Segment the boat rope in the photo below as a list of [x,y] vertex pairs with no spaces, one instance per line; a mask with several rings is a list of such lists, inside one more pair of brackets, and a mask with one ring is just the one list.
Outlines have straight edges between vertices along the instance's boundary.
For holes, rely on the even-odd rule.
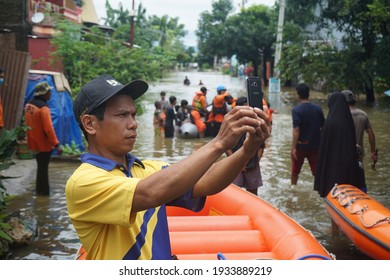
[[364,221],[363,216],[363,212],[365,211],[361,211],[360,214],[360,220],[363,226],[367,228],[371,228],[376,226],[381,223],[386,222],[390,223],[390,216],[385,217],[375,222],[370,225],[367,225]]
[[[357,201],[362,200],[369,200],[371,199],[364,194],[360,194],[354,190],[343,190],[350,187],[346,186],[338,187],[337,183],[335,185],[331,191],[331,195],[333,199],[334,198],[338,200],[339,205],[345,208],[349,208],[349,212],[352,214],[361,213],[359,212],[368,210],[367,206],[366,205],[362,208],[357,210],[353,210],[353,206]],[[336,194],[337,187],[340,191]]]
[[342,193],[345,188],[349,188],[349,186],[340,186],[336,183],[333,188],[332,187],[331,194],[332,198],[334,198],[340,194],[336,194],[336,191],[339,190],[340,190]]
[[335,193],[337,189],[338,185],[339,184],[335,184],[331,191],[331,197],[334,198],[337,196]]
[[366,196],[366,194],[357,193],[356,191],[351,191],[353,190],[347,191],[349,190],[342,192],[342,194],[343,194],[345,198],[354,197],[359,197],[363,198],[364,197],[365,199],[369,199]]
[[[349,186],[342,187],[338,187],[336,183],[330,193],[332,198],[336,198],[341,206],[347,208],[351,214],[359,214],[361,224],[366,228],[371,228],[385,222],[390,223],[390,216],[384,217],[371,224],[367,224],[364,220],[363,214],[369,210],[367,205],[364,205],[362,208],[355,210],[352,209],[355,203],[360,200],[369,200],[371,199],[364,194],[353,193],[355,192],[352,190],[343,190]],[[342,201],[349,198],[352,198],[344,202]],[[352,193],[349,196],[348,192]],[[336,193],[338,189],[340,192]]]
[[[340,197],[338,201],[340,205],[341,206],[345,208],[349,207],[350,213],[352,213],[352,208],[355,203],[360,200],[369,200],[369,198],[365,197],[361,197],[353,198],[349,200],[344,203],[342,201],[345,199],[341,197]],[[364,208],[363,206],[362,210]],[[358,211],[360,211],[359,209]]]
[[322,255],[316,254],[310,254],[303,256],[297,259],[298,260],[304,260],[310,258],[317,258],[325,260],[333,260],[330,258]]
[[338,200],[339,204],[343,207],[350,207],[356,202],[354,198],[350,199],[352,200],[348,200],[345,202],[342,201],[346,198],[344,196],[340,195],[338,198]]
[[355,211],[352,211],[352,207],[350,207],[349,212],[352,214],[359,214],[357,213],[361,214],[369,209],[368,208],[365,204],[362,208]]
[[361,195],[357,194],[355,195],[360,197],[353,197],[345,202],[342,201],[344,200],[351,197],[351,196],[347,194],[348,190],[346,191],[341,190],[340,192],[336,194],[337,184],[336,184],[332,190],[331,192],[331,196],[336,199],[338,199],[339,205],[346,208],[348,207],[349,212],[352,214],[359,214],[361,224],[366,228],[371,228],[385,222],[390,223],[390,218],[389,216],[382,218],[371,224],[367,224],[364,220],[363,214],[369,210],[367,205],[365,205],[361,208],[356,210],[353,210],[353,206],[357,201],[362,200],[370,200],[370,198],[364,195],[365,194]]
[[[335,184],[331,191],[331,197],[333,198],[337,198],[341,196],[344,198],[353,197],[366,197],[366,194],[359,193],[358,189],[350,189],[350,185],[342,186]],[[368,199],[370,198],[366,198],[364,199]],[[335,192],[340,191],[337,193]],[[348,190],[345,190],[346,189]]]

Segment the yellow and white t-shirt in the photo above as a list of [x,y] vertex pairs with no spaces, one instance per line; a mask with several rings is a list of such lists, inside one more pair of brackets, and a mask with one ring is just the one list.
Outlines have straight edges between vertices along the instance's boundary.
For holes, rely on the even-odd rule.
[[[69,179],[66,185],[66,198],[69,216],[87,253],[86,259],[104,259],[113,260],[130,259],[134,260],[141,259],[171,259],[171,251],[165,205],[130,215],[135,188],[140,180],[168,166],[168,164],[158,161],[141,161],[128,153],[128,162],[129,170],[113,161],[99,156],[87,153],[81,156],[82,163]],[[169,204],[197,211],[201,210],[205,202],[205,198],[191,200],[192,190],[189,191]]]

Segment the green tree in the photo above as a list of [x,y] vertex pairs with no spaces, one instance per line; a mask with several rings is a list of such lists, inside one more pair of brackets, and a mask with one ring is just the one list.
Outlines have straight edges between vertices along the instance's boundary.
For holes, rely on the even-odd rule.
[[[263,5],[255,5],[243,10],[239,13],[231,16],[226,20],[226,37],[228,44],[227,44],[225,54],[229,56],[229,57],[236,53],[238,61],[245,63],[250,61],[254,68],[254,75],[262,74],[265,82],[265,61],[271,61],[273,54],[273,46],[276,40],[276,15],[275,10]],[[259,65],[264,65],[260,72],[258,68]]]
[[390,71],[388,70],[390,67],[390,55],[382,55],[390,53],[390,0],[374,0],[373,3],[368,5],[369,11],[369,15],[373,20],[373,26],[376,32],[380,34],[379,36],[380,40],[378,40],[374,51],[374,55],[380,63],[376,63],[374,82],[375,91],[381,93],[390,88]]
[[160,47],[165,48],[169,48],[186,35],[186,32],[183,24],[179,24],[179,18],[175,17],[176,18],[170,18],[167,14],[161,17],[155,16],[150,17],[151,26],[155,33],[157,41]]
[[[130,35],[131,21],[130,12],[127,10],[122,11],[121,9],[117,10],[112,8],[109,3],[106,3],[107,10],[110,20],[106,20],[105,24],[110,27],[114,28],[115,32],[112,37],[117,40],[121,40],[125,42],[130,42]],[[153,46],[151,44],[152,40],[150,35],[148,31],[149,27],[148,21],[146,17],[146,9],[139,3],[136,13],[134,24],[134,45],[138,46],[142,48],[150,48]],[[122,19],[119,23],[115,21],[116,18],[120,18]]]
[[[378,45],[384,38],[388,37],[388,30],[386,30],[389,25],[378,12],[378,8],[382,9],[380,4],[384,1],[369,0],[355,1],[343,0],[341,1],[329,0],[328,4],[322,13],[323,17],[334,23],[340,31],[344,33],[342,41],[346,49],[349,53],[346,57],[345,62],[349,64],[348,71],[354,70],[353,77],[346,75],[347,86],[351,84],[357,87],[356,89],[366,94],[366,102],[373,105],[375,101],[374,88],[374,81],[377,74],[376,71],[377,65],[382,63],[381,58],[376,56],[376,52]],[[381,27],[384,27],[383,33]]]
[[[290,47],[296,47],[302,45],[303,40],[314,40],[330,43],[339,48],[332,49],[333,57],[339,61],[339,67],[336,72],[340,75],[337,79],[342,88],[347,87],[359,93],[366,93],[366,104],[375,104],[375,91],[381,92],[390,86],[390,74],[388,70],[390,66],[390,56],[383,55],[390,52],[390,40],[389,36],[390,24],[390,0],[364,0],[360,1],[340,0],[323,0],[319,1],[289,0],[287,3],[285,36],[284,44]],[[300,71],[305,72],[303,68],[312,66],[306,64],[300,64]],[[323,80],[329,83],[331,75],[327,74]],[[282,61],[286,53],[292,54],[293,52],[283,51]],[[291,30],[299,31],[300,27],[303,32],[287,32]],[[291,60],[299,60],[303,58],[289,58]],[[332,60],[332,54],[326,58]],[[284,65],[292,63],[285,61]]]
[[[145,8],[140,4],[139,4],[135,18],[135,29],[134,44],[142,48],[146,48],[164,58],[161,64],[164,69],[172,68],[176,62],[182,63],[182,59],[187,60],[188,58],[186,48],[183,43],[182,40],[186,34],[185,27],[184,25],[179,23],[179,17],[171,18],[167,15],[160,17],[154,15],[150,16],[147,16]],[[129,11],[122,8],[122,6],[118,9],[114,9],[106,1],[107,15],[106,25],[107,24],[116,30],[112,38],[129,42],[130,26],[130,20]],[[159,48],[158,50],[154,50],[154,48]]]
[[313,87],[320,88],[325,92],[329,92],[343,87],[343,74],[345,71],[346,66],[343,62],[342,53],[337,51],[335,47],[323,41],[311,41],[305,40],[299,43],[290,44],[283,46],[283,55],[279,63],[279,66],[282,70],[280,76],[282,83],[291,82],[295,84],[303,80]]
[[104,32],[96,27],[82,29],[79,25],[59,19],[56,27],[58,31],[52,40],[52,44],[56,46],[56,50],[52,55],[52,61],[62,61],[65,74],[70,82],[73,92],[77,93],[84,83],[101,74],[108,73],[115,77],[119,80],[125,82],[131,79],[141,78],[152,81],[162,76],[164,72],[172,68],[178,62],[187,63],[193,59],[191,51],[186,49],[181,39],[187,34],[183,24],[179,24],[179,19],[166,16],[160,18],[156,16],[147,17],[145,8],[139,4],[135,18],[135,25],[134,48],[129,48],[131,19],[129,11],[125,9],[120,5],[118,9],[113,9],[107,0],[106,2],[107,16],[105,20],[106,24],[113,28],[110,32]]
[[[285,26],[290,24],[298,26],[304,30],[308,25],[316,23],[319,19],[318,10],[319,0],[286,0],[285,13]],[[284,32],[286,36],[290,35],[286,32]],[[279,6],[277,6],[278,10],[279,13]]]
[[129,25],[130,23],[130,15],[128,10],[123,8],[123,6],[121,2],[119,2],[119,7],[118,9],[114,9],[107,0],[106,1],[105,5],[106,9],[106,12],[107,18],[103,18],[105,21],[105,25],[115,28],[117,28],[122,25]]
[[[313,86],[316,85],[321,85],[326,88],[334,87],[326,82],[336,83],[328,76],[333,74],[324,69],[330,68],[329,63],[322,65],[326,61],[329,54],[332,55],[332,45],[327,44],[326,40],[321,37],[323,34],[318,30],[319,20],[318,14],[319,8],[318,0],[287,0],[285,8],[285,17],[283,29],[283,46],[281,59],[277,67],[280,69],[280,76],[282,84],[294,84],[302,80]],[[317,51],[318,47],[322,51]],[[319,65],[316,63],[322,63]]]
[[[317,27],[320,19],[318,13],[318,0],[286,0],[285,13],[285,17],[283,29],[283,39],[284,43],[302,43],[306,40],[321,39],[319,31]],[[279,13],[279,5],[276,6],[277,13]]]
[[167,65],[159,63],[160,55],[143,48],[133,48],[131,49],[120,40],[112,40],[97,28],[93,28],[81,37],[81,27],[75,24],[65,21],[59,21],[56,27],[58,31],[52,40],[52,44],[56,46],[56,50],[52,55],[53,60],[58,60],[62,61],[65,74],[69,80],[73,92],[77,93],[82,85],[88,81],[101,74],[108,73],[117,78],[119,81],[126,82],[132,79],[142,78],[148,80],[154,80],[161,76],[161,68]]
[[231,0],[219,0],[217,1],[213,1],[212,6],[212,12],[210,13],[207,11],[202,12],[198,21],[198,28],[195,33],[198,39],[199,58],[199,62],[213,65],[214,58],[219,59],[226,55],[227,51],[227,45],[231,43],[226,40],[226,29],[225,25],[229,14],[233,11],[233,5]]

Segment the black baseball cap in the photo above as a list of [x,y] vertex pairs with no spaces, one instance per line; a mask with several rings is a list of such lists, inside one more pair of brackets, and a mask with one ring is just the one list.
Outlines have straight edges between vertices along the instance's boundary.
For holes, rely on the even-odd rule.
[[132,81],[128,84],[124,85],[109,75],[102,75],[92,80],[86,84],[82,87],[80,92],[77,96],[73,103],[73,109],[76,120],[79,124],[82,116],[89,113],[115,95],[119,93],[129,95],[134,100],[135,100],[144,94],[148,89],[148,84],[144,81],[139,79]]

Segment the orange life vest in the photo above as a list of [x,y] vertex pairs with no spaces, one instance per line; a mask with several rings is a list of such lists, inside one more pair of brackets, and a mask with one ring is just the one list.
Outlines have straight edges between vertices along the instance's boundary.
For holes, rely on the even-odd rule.
[[223,120],[224,116],[228,111],[225,99],[229,94],[226,91],[225,93],[215,96],[214,101],[213,99],[212,109],[209,116],[208,122],[215,121],[221,123]]
[[191,114],[193,122],[197,127],[199,133],[204,132],[206,128],[206,124],[204,123],[200,114],[198,110],[194,109],[191,112]]
[[204,96],[203,92],[199,91],[198,91],[194,93],[196,94],[195,95],[192,102],[192,107],[198,109],[200,111],[206,111],[207,109],[207,105],[205,96]]
[[32,150],[43,152],[48,152],[52,150],[59,142],[55,133],[51,118],[50,109],[43,101],[35,99],[26,104],[25,109],[25,119],[26,123],[31,129],[27,130],[27,137],[28,147]]

